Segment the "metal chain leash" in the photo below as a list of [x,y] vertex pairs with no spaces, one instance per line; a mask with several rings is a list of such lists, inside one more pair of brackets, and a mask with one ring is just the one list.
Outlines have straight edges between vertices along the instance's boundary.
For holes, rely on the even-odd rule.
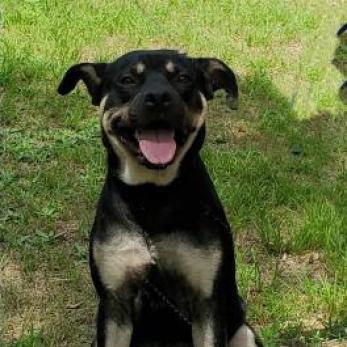
[[[191,326],[192,322],[190,318],[177,307],[159,288],[149,281],[150,280],[145,279],[144,282],[147,288],[147,292],[148,296],[150,291],[156,295],[162,302],[174,312],[177,317],[189,326]],[[150,250],[151,260],[153,266],[157,266],[153,251],[154,247],[148,234],[148,233],[143,230],[141,230],[142,236],[143,236],[149,250]]]
[[177,317],[189,326],[191,326],[192,322],[188,316],[178,309],[178,308],[165,294],[149,281],[145,279],[145,283],[150,290],[155,293],[158,298],[168,307],[174,312]]
[[[149,295],[148,290],[155,294],[162,302],[174,312],[176,316],[186,324],[191,327],[192,325],[192,320],[175,305],[172,300],[169,299],[159,288],[145,278],[145,284],[147,288],[147,294]],[[147,232],[141,229],[141,233],[145,241],[150,252],[152,266],[157,266],[155,256],[154,247],[150,238]],[[213,218],[213,220],[224,227],[229,227],[220,218],[212,216],[207,206],[204,206],[204,214],[209,216]]]

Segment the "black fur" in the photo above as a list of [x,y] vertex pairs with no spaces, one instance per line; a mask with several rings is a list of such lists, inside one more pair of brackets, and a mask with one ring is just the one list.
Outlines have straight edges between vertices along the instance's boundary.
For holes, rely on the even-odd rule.
[[[203,96],[209,101],[217,89],[225,89],[228,99],[238,100],[238,88],[234,73],[222,62],[216,59],[194,58],[169,50],[131,52],[110,64],[88,64],[88,69],[80,70],[85,64],[76,65],[68,70],[58,90],[62,94],[70,93],[80,78],[85,82],[94,104],[98,104],[107,95],[102,106],[104,117],[111,115],[110,128],[102,122],[103,140],[108,156],[106,181],[102,190],[91,235],[90,250],[90,265],[93,281],[100,300],[97,327],[97,347],[105,347],[109,332],[107,328],[109,321],[116,325],[121,333],[132,327],[131,338],[127,343],[116,342],[121,346],[184,346],[188,347],[197,346],[199,333],[208,335],[206,323],[211,323],[211,347],[226,347],[235,333],[245,322],[245,305],[239,296],[235,276],[235,258],[232,234],[222,206],[199,153],[205,137],[205,124],[195,122],[203,111]],[[162,165],[155,165],[144,158],[135,139],[136,130],[156,127],[174,129],[177,146],[182,148],[193,139],[184,156],[174,177],[164,184],[154,181],[130,184],[121,173],[126,160],[136,160],[143,172],[155,172],[159,174],[168,170],[175,162]],[[118,242],[111,253],[107,247],[134,234],[141,244],[135,249],[148,251],[152,260],[143,264],[125,263],[117,254]],[[186,276],[186,268],[181,266],[179,257],[183,256],[194,269],[195,263],[190,264],[190,254],[176,253],[175,242],[163,254],[160,249],[171,237],[177,241],[177,249],[182,246],[207,257],[197,258],[207,266],[195,279],[196,283]],[[200,278],[212,278],[211,294],[204,294],[210,282],[199,287]],[[219,256],[214,273],[209,274],[209,265],[215,252]],[[136,254],[124,253],[124,261],[142,261],[145,256],[136,258]],[[88,75],[89,67],[95,67],[96,79]],[[111,289],[108,282],[114,275],[118,282]],[[117,145],[126,150],[125,158],[117,152]],[[110,264],[115,266],[115,274],[107,270]],[[177,267],[169,265],[171,260],[178,263]],[[124,141],[122,145],[115,144],[115,140]],[[174,67],[167,67],[169,61]],[[262,345],[257,339],[257,347]],[[123,115],[116,114],[120,109]]]

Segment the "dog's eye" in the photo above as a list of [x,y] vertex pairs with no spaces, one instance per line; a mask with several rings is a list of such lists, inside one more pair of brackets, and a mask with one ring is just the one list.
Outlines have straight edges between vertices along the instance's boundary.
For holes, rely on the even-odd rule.
[[123,76],[119,81],[120,84],[129,86],[132,85],[136,84],[136,83],[135,79],[130,76]]
[[190,82],[191,79],[190,78],[187,74],[183,73],[182,73],[178,75],[177,78],[178,82],[182,83],[186,83]]

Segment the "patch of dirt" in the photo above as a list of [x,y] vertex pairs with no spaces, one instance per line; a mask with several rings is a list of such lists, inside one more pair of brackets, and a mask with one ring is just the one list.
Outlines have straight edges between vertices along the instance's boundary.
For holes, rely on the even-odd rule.
[[322,330],[326,329],[326,327],[324,323],[326,321],[326,317],[321,313],[317,313],[308,318],[301,319],[301,322],[305,331],[316,330]]
[[[76,344],[65,344],[55,339],[68,339],[76,333],[75,329],[81,329],[81,332],[88,331],[86,327],[93,324],[95,305],[91,299],[94,295],[89,278],[89,272],[86,266],[82,266],[79,271],[81,278],[78,289],[74,287],[76,279],[70,276],[68,269],[60,269],[52,273],[43,263],[41,268],[35,271],[24,272],[20,263],[9,253],[4,260],[0,257],[0,333],[3,343],[12,343],[22,336],[27,334],[31,329],[44,331],[47,336],[51,334],[59,346]],[[69,231],[74,228],[76,224],[72,223],[60,227],[64,230]],[[73,326],[74,322],[79,322],[74,329]],[[81,324],[85,326],[80,328]]]
[[70,243],[72,243],[76,241],[76,231],[78,230],[79,226],[79,225],[78,221],[72,220],[70,221],[57,221],[56,224],[56,233],[55,235],[64,240]]
[[207,117],[207,125],[208,141],[214,145],[223,146],[227,148],[234,147],[242,149],[253,148],[269,153],[277,152],[284,153],[288,153],[288,145],[283,137],[279,136],[268,136],[260,130],[259,119],[259,111],[255,104],[240,105],[238,112],[232,111],[225,106],[224,96],[222,97],[210,105]]
[[36,272],[33,281],[29,281],[25,279],[25,275],[21,270],[18,264],[11,260],[6,262],[3,266],[0,273],[0,292],[5,309],[4,326],[3,328],[5,341],[12,341],[18,338],[30,328],[38,329],[42,327],[45,315],[45,312],[43,312],[44,302],[48,302],[50,299],[47,283],[44,273]]
[[296,57],[298,59],[303,50],[304,47],[302,42],[298,41],[290,41],[286,46],[286,50],[285,48],[286,54],[287,55],[292,57]]
[[19,285],[23,283],[23,280],[21,271],[17,263],[16,263],[12,260],[8,259],[4,259],[0,265],[0,290],[9,284],[17,284]]
[[347,340],[342,341],[334,340],[329,340],[331,341],[327,341],[322,343],[322,347],[346,347],[347,345]]
[[260,141],[262,136],[260,132],[250,123],[246,121],[241,121],[236,122],[231,126],[230,131],[233,141],[233,142],[241,144],[249,142],[258,142]]
[[[209,138],[210,138],[212,143],[219,144],[223,144],[241,147],[242,148],[249,146],[253,144],[265,143],[264,135],[261,134],[258,130],[255,124],[241,115],[225,114],[225,110],[218,110],[211,108],[208,115],[207,125]],[[248,118],[252,118],[255,116],[250,114]]]
[[261,288],[265,287],[270,286],[274,279],[276,272],[277,272],[276,259],[275,257],[269,255],[262,242],[256,230],[252,229],[245,229],[235,234],[235,246],[241,253],[243,262],[249,265],[254,266],[257,272],[259,277],[257,285],[249,289],[247,296],[247,300],[250,300],[251,297],[257,297]]
[[[322,347],[346,347],[347,345],[347,341],[330,340],[330,341],[323,342],[318,346]],[[282,345],[279,347],[306,347],[308,346],[307,343],[300,341],[294,341],[287,345]]]
[[300,255],[295,255],[284,253],[281,258],[279,264],[279,269],[282,277],[286,278],[297,279],[304,275],[317,280],[326,277],[326,269],[323,254],[315,251],[310,251]]
[[251,251],[257,248],[262,247],[262,243],[260,238],[257,232],[256,231],[251,229],[249,230],[246,229],[239,232],[235,233],[235,243],[237,248],[241,250],[243,254],[244,260],[248,263],[253,261],[253,257],[252,256]]

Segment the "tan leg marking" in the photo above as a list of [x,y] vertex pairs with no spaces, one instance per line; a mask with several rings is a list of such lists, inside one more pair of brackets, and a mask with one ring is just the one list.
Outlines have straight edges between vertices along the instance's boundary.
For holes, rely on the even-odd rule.
[[229,346],[227,347],[256,347],[255,338],[255,336],[251,329],[246,325],[244,324],[238,329],[232,338],[229,342]]
[[112,320],[109,319],[106,324],[105,341],[105,347],[129,347],[131,340],[132,332],[133,330],[132,325],[123,325],[119,326],[117,323]]

